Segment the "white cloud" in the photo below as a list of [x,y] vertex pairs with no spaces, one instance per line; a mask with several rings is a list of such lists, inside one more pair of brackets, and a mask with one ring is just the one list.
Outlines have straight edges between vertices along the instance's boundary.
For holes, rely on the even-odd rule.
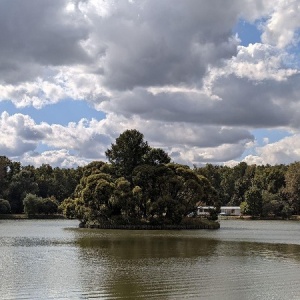
[[[83,100],[106,113],[105,120],[85,120],[65,126],[45,123],[37,124],[28,116],[20,114],[10,115],[4,112],[1,116],[0,150],[6,155],[23,157],[24,161],[32,159],[33,163],[46,162],[71,164],[76,160],[105,159],[104,152],[113,140],[125,129],[136,128],[145,134],[145,138],[153,145],[171,151],[173,158],[186,163],[229,162],[237,160],[254,139],[249,130],[254,128],[299,127],[300,113],[300,73],[290,49],[298,43],[297,33],[300,26],[298,1],[276,0],[232,0],[224,10],[224,0],[188,0],[176,2],[172,0],[110,1],[84,0],[39,1],[23,0],[0,2],[0,100],[10,100],[17,108],[28,107],[40,108],[66,99]],[[248,161],[287,161],[296,157],[298,152],[285,149],[286,139],[276,144],[267,144],[259,150],[257,156],[247,156]],[[262,32],[262,42],[243,46],[231,31],[240,17],[260,26]],[[34,154],[37,148],[41,144],[52,150],[46,153]]]
[[233,145],[227,144],[223,144],[217,147],[212,148],[188,147],[183,147],[179,148],[177,147],[171,148],[170,152],[176,161],[183,164],[200,166],[206,163],[220,163],[232,160],[237,157],[240,157],[245,150],[246,146],[244,142]]
[[27,116],[21,115],[23,114],[18,114],[11,116],[6,112],[3,112],[0,117],[0,150],[3,155],[12,156],[18,156],[28,151],[34,150],[37,146],[39,140],[42,139],[47,131],[47,128],[43,125],[35,125],[33,120]]
[[299,42],[297,39],[299,38],[296,33],[298,28],[300,27],[300,20],[299,16],[300,12],[300,6],[298,0],[290,0],[288,1],[278,1],[274,7],[274,11],[270,17],[267,21],[264,27],[264,31],[262,35],[262,39],[264,43],[268,43],[276,46],[279,48],[283,48],[291,44]]
[[276,142],[265,145],[261,147],[256,147],[256,155],[249,156],[245,158],[245,162],[254,162],[258,164],[272,164],[270,165],[285,163],[283,164],[287,164],[295,162],[300,160],[300,133],[287,137],[283,138]]
[[227,65],[228,69],[239,77],[244,77],[248,78],[252,80],[260,81],[264,80],[269,79],[277,81],[287,80],[291,76],[299,73],[299,70],[290,68],[284,66],[286,58],[288,55],[287,53],[269,45],[256,43],[257,44],[251,44],[247,47],[241,46],[238,47],[238,52],[237,56],[233,58]]
[[102,129],[103,121],[99,122],[95,120],[88,121],[84,119],[77,123],[69,123],[68,126],[64,126],[56,124],[50,125],[46,123],[36,124],[28,115],[16,114],[11,116],[6,112],[2,112],[0,119],[0,150],[4,155],[13,156],[20,156],[26,153],[34,151],[41,144],[54,149],[64,149],[76,151],[83,161],[84,157],[89,158],[95,158],[104,159],[104,152],[111,139],[105,132],[105,125]]
[[250,155],[246,156],[243,160],[245,162],[250,165],[262,165],[266,164],[263,158],[255,155]]
[[89,163],[91,161],[75,155],[71,155],[68,150],[64,149],[59,150],[45,151],[42,153],[33,152],[33,151],[25,153],[22,157],[21,155],[21,160],[24,165],[29,165],[40,166],[43,164],[49,164],[55,167],[58,166],[58,167],[69,168],[75,168],[78,166],[83,166]]

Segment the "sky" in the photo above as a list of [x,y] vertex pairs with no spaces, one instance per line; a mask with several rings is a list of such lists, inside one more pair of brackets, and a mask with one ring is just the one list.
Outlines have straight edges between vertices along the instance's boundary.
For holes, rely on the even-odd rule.
[[26,165],[39,166],[43,164],[68,168],[82,166],[94,160],[106,161],[105,152],[122,132],[128,129],[138,129],[150,146],[164,149],[176,163],[200,167],[208,163],[231,166],[243,161],[249,164],[288,164],[300,159],[300,4],[297,0],[87,0],[0,0],[0,154]]

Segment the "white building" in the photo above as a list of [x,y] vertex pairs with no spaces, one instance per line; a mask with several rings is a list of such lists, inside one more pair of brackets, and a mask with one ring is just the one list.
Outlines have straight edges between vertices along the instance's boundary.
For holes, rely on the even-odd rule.
[[[241,210],[239,206],[221,206],[221,210],[220,215],[231,216],[240,216],[241,214]],[[211,206],[198,206],[197,209],[197,215],[200,216],[208,216],[211,210],[215,209],[215,207]]]
[[215,207],[211,206],[198,206],[197,209],[197,215],[200,216],[208,216],[210,213],[210,211],[215,209]]
[[241,210],[239,206],[222,206],[221,209],[221,213],[220,213],[221,215],[232,216],[240,216],[241,214]]

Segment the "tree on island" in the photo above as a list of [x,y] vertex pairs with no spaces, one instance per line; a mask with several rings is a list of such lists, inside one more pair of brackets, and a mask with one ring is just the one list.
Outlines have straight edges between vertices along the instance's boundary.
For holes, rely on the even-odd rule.
[[144,142],[144,137],[142,133],[134,129],[132,130],[127,130],[124,132],[116,139],[116,143],[111,145],[111,149],[108,149],[105,153],[109,161],[116,170],[118,175],[130,179],[134,169],[140,165],[146,164],[153,165],[157,165],[165,163],[169,163],[171,160],[167,153],[160,149],[151,148],[145,140]]
[[104,225],[124,225],[141,224],[164,225],[178,225],[190,212],[195,211],[197,201],[210,201],[209,205],[215,205],[212,195],[216,195],[208,180],[203,176],[197,174],[187,166],[172,163],[169,156],[164,150],[150,147],[144,139],[142,134],[136,130],[126,130],[106,152],[107,157],[110,163],[92,163],[86,166],[86,170],[76,189],[73,203],[69,199],[61,205],[62,210],[67,211],[71,215],[75,215],[84,223]]

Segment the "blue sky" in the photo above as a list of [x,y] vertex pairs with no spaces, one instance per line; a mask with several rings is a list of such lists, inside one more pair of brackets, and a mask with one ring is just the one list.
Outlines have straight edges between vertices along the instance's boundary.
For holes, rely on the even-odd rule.
[[107,2],[91,0],[82,1],[64,0],[55,2],[48,0],[42,2],[17,0],[0,2],[0,117],[0,154],[26,164],[40,165],[44,163],[62,167],[74,167],[85,164],[93,160],[105,160],[105,151],[120,133],[127,129],[135,128],[142,132],[151,146],[165,149],[175,162],[200,166],[208,163],[233,165],[241,161],[258,164],[290,163],[300,158],[299,116],[300,112],[299,55],[300,9],[296,0],[286,1],[232,0],[230,10],[223,10],[222,0],[188,0],[174,3],[170,0],[157,1],[153,0]]
[[232,32],[238,34],[239,39],[240,37],[241,42],[240,44],[246,47],[251,43],[253,44],[256,43],[260,43],[261,41],[261,32],[259,29],[259,23],[250,23],[244,20],[245,19],[240,19],[234,27]]
[[14,114],[19,113],[29,115],[36,123],[45,122],[52,124],[60,124],[66,126],[69,122],[73,122],[77,123],[83,118],[90,119],[92,118],[97,119],[101,119],[105,118],[105,114],[92,108],[87,102],[83,101],[74,101],[71,99],[66,99],[58,103],[43,107],[38,109],[33,107],[28,107],[18,108],[9,101],[4,101],[0,102],[0,111],[6,111],[10,114]]

